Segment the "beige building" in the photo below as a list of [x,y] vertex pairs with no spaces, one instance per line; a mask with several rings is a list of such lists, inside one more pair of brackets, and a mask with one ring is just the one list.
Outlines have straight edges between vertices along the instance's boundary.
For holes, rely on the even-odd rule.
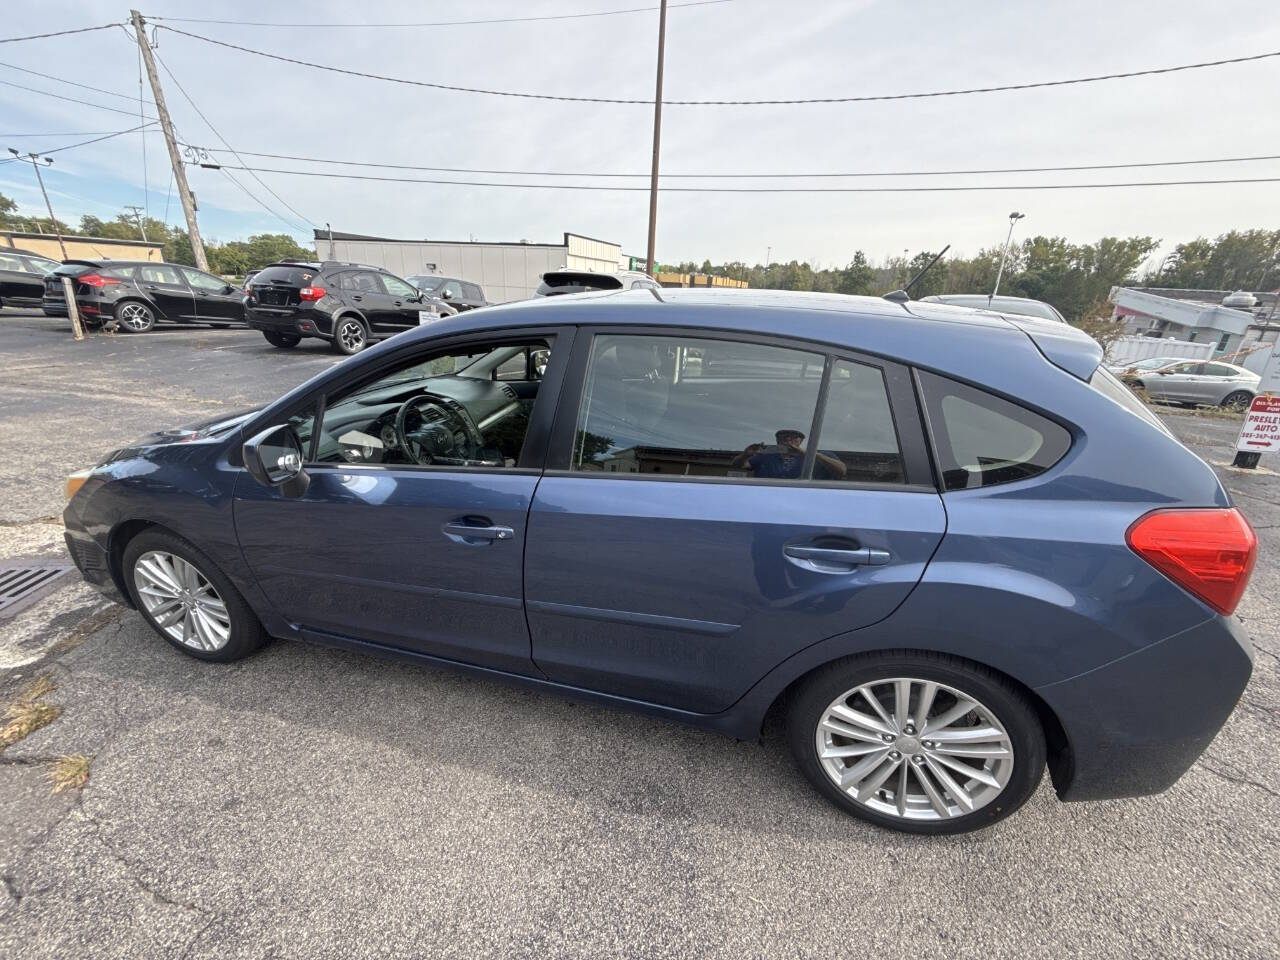
[[532,298],[543,273],[563,269],[587,270],[606,273],[617,273],[621,256],[621,245],[566,232],[561,244],[544,244],[524,242],[457,242],[426,240],[400,240],[335,232],[317,230],[313,237],[318,258],[379,266],[401,277],[426,274],[450,277],[480,284],[490,302],[497,303]]
[[65,258],[57,237],[49,234],[21,232],[0,231],[0,249],[6,247],[22,249],[58,261],[65,259],[92,259],[131,260],[163,262],[163,244],[69,235],[63,235],[66,252]]

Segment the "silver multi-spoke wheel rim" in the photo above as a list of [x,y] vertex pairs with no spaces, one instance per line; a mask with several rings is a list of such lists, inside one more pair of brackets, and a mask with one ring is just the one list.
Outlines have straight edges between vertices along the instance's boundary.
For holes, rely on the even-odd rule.
[[861,685],[837,697],[824,711],[816,729],[816,746],[820,764],[837,787],[856,803],[880,814],[911,820],[944,820],[972,813],[995,800],[1008,784],[1014,765],[1012,739],[993,712],[974,697],[946,684],[914,678],[890,678]]
[[361,348],[365,340],[363,327],[357,321],[347,321],[340,326],[339,337],[342,344],[347,350],[355,352]]
[[231,625],[226,605],[210,581],[190,562],[174,554],[161,551],[151,551],[140,556],[134,567],[134,581],[138,596],[146,611],[161,630],[172,639],[195,650],[215,651],[225,646],[230,639]]
[[119,310],[118,322],[129,329],[138,332],[144,332],[150,327],[152,320],[149,312],[145,306],[137,303],[125,303]]

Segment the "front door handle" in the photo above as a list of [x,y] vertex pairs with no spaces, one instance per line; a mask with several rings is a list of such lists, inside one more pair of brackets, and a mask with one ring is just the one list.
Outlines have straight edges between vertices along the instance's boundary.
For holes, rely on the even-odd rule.
[[355,301],[361,301],[363,300],[363,296],[361,295],[352,295],[351,299]]
[[492,526],[473,525],[463,522],[452,521],[444,524],[441,529],[445,535],[456,542],[470,543],[474,545],[487,542],[513,540],[515,531],[509,527],[496,525]]
[[866,547],[850,549],[829,548],[800,545],[784,546],[784,552],[788,557],[799,560],[852,565],[878,566],[888,564],[892,555],[884,549]]

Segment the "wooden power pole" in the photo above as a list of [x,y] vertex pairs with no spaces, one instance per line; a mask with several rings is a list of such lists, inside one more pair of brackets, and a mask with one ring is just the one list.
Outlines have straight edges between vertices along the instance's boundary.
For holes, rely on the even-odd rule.
[[131,18],[152,90],[186,221],[190,241],[197,267],[207,272],[209,268],[197,221],[194,200],[188,183],[169,114],[164,98],[152,53],[146,39],[145,22],[139,11],[131,9]]
[[667,0],[661,0],[658,45],[653,141],[653,149],[647,247],[647,272],[652,276],[656,276],[657,271],[656,256],[656,227],[658,195],[661,122],[662,110],[664,57],[667,10]]

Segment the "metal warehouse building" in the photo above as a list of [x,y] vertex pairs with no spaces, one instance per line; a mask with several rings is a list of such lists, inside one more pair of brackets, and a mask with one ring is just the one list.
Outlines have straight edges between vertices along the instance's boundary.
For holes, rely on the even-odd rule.
[[321,258],[380,266],[401,277],[419,274],[442,275],[481,284],[489,302],[497,303],[533,297],[543,272],[567,268],[612,273],[618,271],[622,256],[620,245],[566,232],[561,244],[544,244],[523,242],[457,242],[426,240],[404,240],[316,230],[314,236],[317,255]]

